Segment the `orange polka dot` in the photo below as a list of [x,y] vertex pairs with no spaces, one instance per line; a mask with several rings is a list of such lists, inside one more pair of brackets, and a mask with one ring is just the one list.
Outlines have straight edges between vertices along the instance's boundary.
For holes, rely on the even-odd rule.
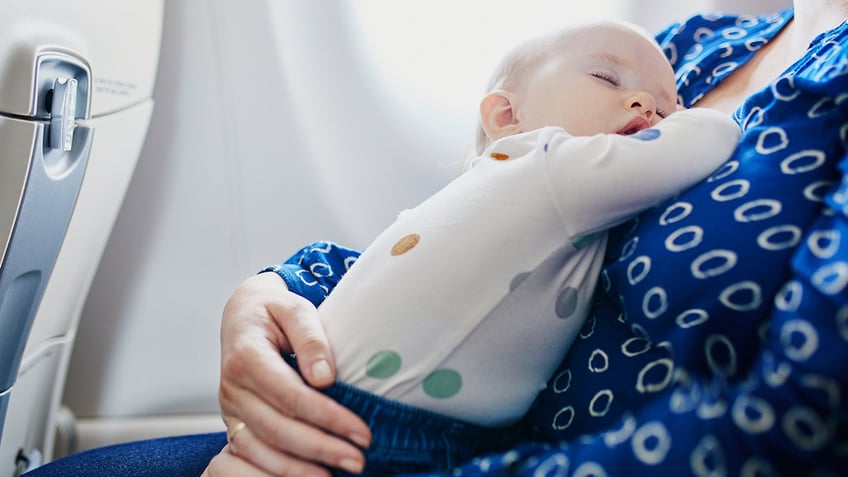
[[496,160],[500,161],[507,160],[509,159],[509,155],[501,153],[496,152],[492,152],[491,154],[490,152],[490,156]]
[[403,237],[392,247],[391,252],[391,256],[396,256],[405,253],[413,248],[419,243],[420,237],[418,233],[413,233]]

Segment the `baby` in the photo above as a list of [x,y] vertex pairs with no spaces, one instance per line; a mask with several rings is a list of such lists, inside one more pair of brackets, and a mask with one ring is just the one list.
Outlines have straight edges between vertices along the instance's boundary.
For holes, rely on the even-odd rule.
[[338,381],[326,392],[362,416],[372,428],[372,447],[368,450],[366,474],[386,474],[448,468],[497,445],[498,431],[520,420],[565,354],[586,318],[605,252],[606,230],[706,177],[731,155],[740,133],[732,119],[711,110],[678,111],[674,73],[657,44],[640,29],[620,22],[600,22],[573,28],[526,42],[510,53],[499,65],[481,102],[478,154],[466,172],[414,209],[404,211],[365,251],[318,309],[333,349]]

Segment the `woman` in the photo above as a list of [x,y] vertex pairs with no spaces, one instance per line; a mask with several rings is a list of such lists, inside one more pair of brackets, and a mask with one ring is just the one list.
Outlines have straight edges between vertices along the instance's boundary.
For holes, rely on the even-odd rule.
[[[637,224],[619,229],[615,260],[607,266],[608,296],[599,306],[586,339],[578,341],[528,419],[545,441],[570,440],[567,451],[536,445],[485,460],[485,469],[469,464],[466,472],[486,473],[530,463],[567,466],[571,470],[600,468],[612,475],[627,469],[658,470],[664,466],[693,473],[712,470],[788,472],[845,468],[844,401],[848,377],[831,364],[848,356],[845,279],[848,245],[838,239],[848,231],[836,187],[842,174],[836,169],[845,151],[841,135],[848,116],[842,95],[848,85],[837,73],[847,41],[842,23],[848,15],[848,2],[796,1],[794,11],[763,19],[699,18],[657,35],[676,69],[683,105],[714,108],[733,115],[746,130],[735,159],[709,181],[644,215]],[[224,475],[251,462],[293,476],[307,470],[322,475],[310,461],[335,466],[360,462],[355,444],[367,441],[368,431],[354,418],[300,384],[273,354],[290,339],[302,362],[313,364],[312,384],[328,383],[332,363],[308,305],[291,296],[279,297],[280,280],[269,273],[247,280],[228,307],[223,331],[224,359],[221,401],[228,427],[246,425],[209,467],[207,476]],[[698,226],[672,229],[678,217],[698,213]],[[632,358],[625,361],[608,344],[629,343]],[[265,350],[244,345],[264,333]],[[262,303],[268,303],[276,321],[266,317]],[[576,442],[573,437],[585,433],[594,437]],[[757,170],[768,162],[775,169]],[[624,311],[626,324],[615,319]],[[831,34],[810,45],[821,33]],[[683,287],[673,282],[686,276]],[[820,201],[828,196],[824,213]]]

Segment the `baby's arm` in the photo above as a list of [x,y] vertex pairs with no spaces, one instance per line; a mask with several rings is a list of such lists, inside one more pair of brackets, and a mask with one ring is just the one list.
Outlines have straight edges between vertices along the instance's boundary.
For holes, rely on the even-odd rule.
[[548,146],[548,161],[550,186],[561,209],[566,211],[573,235],[585,235],[616,225],[643,210],[701,181],[729,158],[740,136],[739,128],[733,120],[724,114],[704,108],[695,108],[674,113],[654,127],[630,136],[607,134],[588,137],[554,138]]

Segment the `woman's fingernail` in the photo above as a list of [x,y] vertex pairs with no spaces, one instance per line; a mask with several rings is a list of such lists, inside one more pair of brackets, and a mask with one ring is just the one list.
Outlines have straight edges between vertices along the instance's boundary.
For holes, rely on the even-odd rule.
[[326,360],[319,360],[312,365],[312,375],[313,379],[320,384],[328,383],[331,379],[331,370],[329,364]]
[[370,444],[369,440],[366,437],[359,434],[351,434],[349,437],[350,440],[362,448],[368,448]]
[[341,460],[339,464],[340,468],[341,468],[351,473],[358,474],[362,472],[363,468],[363,463],[354,459],[346,458]]

